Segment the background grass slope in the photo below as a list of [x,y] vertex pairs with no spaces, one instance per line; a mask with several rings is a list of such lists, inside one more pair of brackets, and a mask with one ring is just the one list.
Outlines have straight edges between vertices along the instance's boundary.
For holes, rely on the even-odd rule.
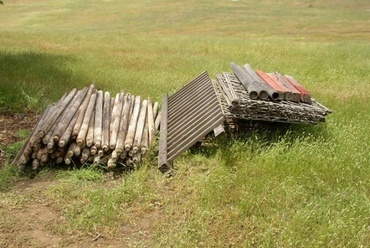
[[[35,180],[52,176],[54,183],[38,194],[41,198],[68,221],[52,230],[62,235],[73,233],[88,235],[98,232],[112,238],[128,232],[131,238],[128,244],[155,247],[171,246],[182,247],[196,246],[331,247],[355,247],[369,245],[370,189],[369,171],[370,167],[370,103],[370,43],[369,24],[370,5],[367,0],[344,1],[285,0],[243,1],[133,1],[14,1],[8,0],[0,10],[0,108],[21,111],[25,108],[43,108],[47,104],[58,99],[73,87],[81,88],[91,83],[112,93],[122,90],[159,100],[164,93],[172,93],[204,70],[208,70],[211,76],[223,71],[230,71],[229,62],[250,63],[254,68],[292,75],[310,90],[315,98],[334,111],[325,124],[314,126],[279,126],[267,129],[263,126],[242,137],[229,137],[217,140],[214,148],[189,151],[176,160],[176,175],[172,178],[164,178],[156,169],[154,156],[139,170],[120,178],[117,183],[110,183],[99,170],[89,169],[40,173]],[[1,193],[6,202],[19,202],[9,188]],[[10,168],[0,172],[4,181],[16,174]],[[2,201],[0,215],[12,206]]]

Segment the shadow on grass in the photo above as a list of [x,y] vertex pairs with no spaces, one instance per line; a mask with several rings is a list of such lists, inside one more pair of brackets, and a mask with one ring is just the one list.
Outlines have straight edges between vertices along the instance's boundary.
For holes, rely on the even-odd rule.
[[252,159],[254,156],[258,156],[261,152],[266,151],[272,148],[277,144],[283,142],[287,149],[297,142],[305,140],[307,142],[325,142],[330,141],[330,134],[325,123],[321,123],[316,125],[307,125],[267,122],[248,122],[248,128],[234,133],[225,133],[223,136],[215,138],[211,136],[205,138],[204,142],[198,142],[197,144],[190,148],[190,155],[199,154],[208,158],[213,157],[218,153],[220,153],[224,163],[227,164],[231,164],[238,159],[241,151]]
[[31,52],[14,53],[0,52],[0,111],[5,110],[21,111],[26,108],[41,108],[54,101],[58,100],[64,93],[77,85],[77,83],[86,82],[83,77],[74,74],[71,68],[78,61],[73,56],[52,54],[45,52]]

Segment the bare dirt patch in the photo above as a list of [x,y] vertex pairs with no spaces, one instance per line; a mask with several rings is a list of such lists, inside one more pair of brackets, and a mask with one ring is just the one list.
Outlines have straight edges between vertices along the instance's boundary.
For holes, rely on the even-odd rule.
[[[160,217],[160,211],[157,209],[153,211],[149,211],[145,214],[132,212],[132,217],[128,223],[123,223],[118,227],[119,231],[122,235],[117,236],[109,233],[90,232],[92,233],[81,232],[70,227],[66,216],[60,209],[56,208],[52,198],[48,197],[46,191],[51,185],[59,183],[55,180],[53,170],[47,173],[32,179],[26,176],[17,178],[12,184],[11,189],[4,191],[0,191],[0,248],[5,247],[135,247],[140,246],[152,238],[153,232]],[[0,171],[5,164],[7,160],[11,162],[17,151],[8,152],[8,147],[27,138],[19,134],[23,130],[27,130],[29,134],[35,126],[40,116],[36,111],[29,111],[23,114],[4,112],[0,113],[0,147],[2,151],[0,155]]]
[[42,192],[52,185],[56,182],[43,178],[35,179],[21,179],[17,181],[11,190],[1,195],[0,204],[0,248],[5,247],[93,247],[145,247],[145,243],[152,238],[153,232],[157,225],[157,221],[161,218],[161,212],[158,208],[143,214],[132,211],[132,217],[129,222],[123,223],[113,233],[121,233],[118,236],[107,233],[94,232],[88,233],[72,229],[68,226],[68,221],[59,210],[54,208],[51,199],[45,198]]
[[36,111],[28,111],[24,113],[20,113],[2,112],[0,114],[0,151],[1,149],[0,158],[0,168],[5,165],[5,163],[8,157],[14,156],[14,154],[7,154],[6,147],[10,145],[20,141],[24,139],[24,138],[20,136],[20,130],[28,130],[30,133],[35,126],[38,120],[39,116]]

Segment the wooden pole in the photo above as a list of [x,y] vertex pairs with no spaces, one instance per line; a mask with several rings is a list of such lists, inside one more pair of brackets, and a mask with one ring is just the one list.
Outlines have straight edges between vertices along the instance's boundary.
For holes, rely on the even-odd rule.
[[32,153],[32,147],[37,144],[37,145],[41,145],[40,144],[39,142],[35,143],[36,138],[37,134],[37,130],[39,130],[39,127],[45,122],[48,117],[50,109],[54,106],[53,105],[49,105],[46,110],[37,122],[36,127],[31,133],[28,137],[26,142],[22,147],[13,161],[12,164],[15,165],[20,169],[24,169],[25,165],[26,164],[20,164],[19,161],[22,155],[26,157],[30,157]]
[[95,116],[95,112],[93,111],[91,115],[89,124],[88,131],[86,137],[86,145],[87,147],[91,147],[93,145],[94,141],[94,128]]
[[149,135],[148,140],[149,146],[153,141],[155,137],[156,133],[154,117],[154,115],[153,111],[151,98],[149,98],[148,101],[148,129]]
[[[54,145],[55,142],[54,141],[52,138],[52,136],[57,126],[58,125],[52,125],[52,126],[49,130],[44,136],[42,139],[43,144],[47,145],[50,148],[48,149],[52,149]],[[57,118],[56,123],[59,123],[62,117],[62,115],[61,115]]]
[[[146,118],[144,127],[143,132],[141,144],[141,150],[140,150],[143,155],[148,151],[149,147],[149,126],[148,115]],[[149,115],[149,113],[146,114]],[[148,109],[149,111],[149,106]]]
[[91,96],[94,91],[94,85],[91,85],[88,90],[87,94],[79,109],[80,109],[80,113],[76,121],[76,123],[73,129],[72,136],[73,139],[76,139],[80,131],[81,127],[82,126],[86,111],[90,101]]
[[76,94],[77,90],[75,87],[73,90],[69,92],[67,96],[63,99],[63,101],[56,106],[55,109],[48,120],[44,122],[44,123],[40,128],[38,131],[37,137],[42,138],[47,134],[54,124],[57,119],[58,119],[74,96]]
[[126,94],[125,98],[124,99],[124,106],[122,109],[121,120],[120,127],[118,135],[116,147],[116,151],[118,154],[122,154],[124,150],[124,143],[126,136],[129,120],[130,113],[131,107],[131,94]]
[[156,119],[157,113],[158,115],[159,106],[158,102],[155,102],[153,106],[153,119]]
[[57,126],[53,134],[53,141],[58,142],[62,135],[63,135],[74,116],[78,109],[80,108],[81,104],[85,97],[88,90],[88,88],[84,88],[83,90],[78,91],[75,95],[75,96],[69,105],[67,106],[59,123],[55,123],[57,124]]
[[108,151],[109,149],[109,141],[110,123],[111,109],[110,105],[111,101],[110,93],[109,92],[105,92],[104,97],[103,117],[103,121],[102,138],[102,147],[104,151]]
[[148,101],[146,100],[144,100],[141,107],[139,117],[137,123],[136,131],[135,132],[135,136],[133,144],[133,152],[136,153],[141,149],[141,144],[143,133],[146,117],[147,109],[148,105]]
[[74,156],[75,152],[75,149],[77,145],[75,142],[72,142],[69,147],[66,155],[67,156],[70,158]]
[[155,120],[155,127],[156,131],[158,131],[161,123],[161,118],[162,114],[161,111],[159,111],[157,116]]
[[95,114],[94,133],[94,140],[95,146],[99,149],[101,146],[102,140],[102,136],[103,108],[103,99],[104,97],[102,89],[97,92],[97,99],[95,109]]
[[124,146],[126,151],[130,151],[133,144],[133,142],[135,135],[136,127],[140,109],[141,103],[141,98],[140,96],[136,96],[135,98],[135,102],[132,115],[130,121],[127,133],[125,140],[125,144]]
[[77,119],[81,112],[78,110],[75,115],[72,119],[65,131],[61,138],[60,137],[59,144],[58,142],[59,147],[64,147],[69,141],[72,135],[73,127],[75,126]]
[[90,155],[90,149],[87,147],[85,147],[82,151],[82,155],[80,161],[83,165],[88,159]]
[[115,101],[115,105],[113,109],[112,116],[112,121],[110,127],[111,127],[110,138],[110,149],[114,150],[116,146],[119,129],[120,126],[121,116],[124,94],[122,91],[121,93],[117,94],[116,97]]
[[85,143],[85,139],[87,134],[90,121],[93,110],[95,105],[96,97],[96,93],[94,92],[91,96],[84,116],[82,125],[77,137],[77,142],[78,146],[83,147]]

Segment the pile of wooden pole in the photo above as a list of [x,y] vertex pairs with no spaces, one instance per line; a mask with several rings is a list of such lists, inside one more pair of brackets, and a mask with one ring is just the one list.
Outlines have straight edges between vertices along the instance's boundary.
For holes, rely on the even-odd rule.
[[143,155],[147,153],[155,137],[160,124],[161,116],[157,102],[153,103],[150,98],[146,99],[123,92],[118,93],[112,98],[110,93],[97,90],[92,85],[81,90],[74,89],[65,95],[56,103],[48,106],[24,145],[18,154],[13,163],[23,170],[29,163],[35,169],[48,163],[63,164],[83,164],[87,162],[107,164],[110,169],[120,165],[130,168],[140,163]]

